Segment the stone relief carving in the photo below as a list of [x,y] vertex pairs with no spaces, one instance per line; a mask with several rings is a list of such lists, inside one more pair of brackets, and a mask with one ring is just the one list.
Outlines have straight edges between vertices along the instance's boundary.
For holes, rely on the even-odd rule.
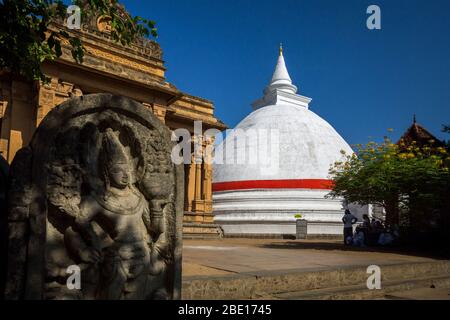
[[[0,252],[7,252],[7,222],[5,213],[6,211],[6,199],[9,167],[8,163],[0,153]],[[0,259],[0,294],[3,293],[5,281],[4,277],[6,272],[6,259]]]
[[[19,281],[6,283],[6,298],[55,299],[178,299],[180,294],[181,230],[183,195],[182,168],[173,165],[170,158],[171,147],[170,132],[152,115],[151,111],[136,102],[107,94],[95,94],[69,100],[51,111],[41,124],[29,147],[22,152],[33,157],[20,157],[14,161],[13,168],[29,165],[32,171],[31,177],[17,170],[13,176],[11,198],[19,201],[12,201],[9,210],[9,229],[17,228],[20,221],[36,221],[35,230],[22,230],[13,234],[26,234],[34,244],[25,252],[21,249],[22,258],[17,262],[14,258],[9,260],[9,274]],[[67,286],[67,267],[77,265],[81,270],[81,290],[70,290]],[[13,243],[23,243],[25,239],[10,238],[10,257],[17,248]],[[44,262],[35,269],[29,264],[40,259]],[[16,218],[18,212],[22,212],[21,219]],[[28,196],[23,195],[25,189]]]

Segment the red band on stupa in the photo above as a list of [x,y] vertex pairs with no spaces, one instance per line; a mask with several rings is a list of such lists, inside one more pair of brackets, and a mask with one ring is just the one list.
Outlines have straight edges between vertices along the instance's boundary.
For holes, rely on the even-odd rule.
[[214,182],[212,186],[213,192],[224,191],[238,190],[253,189],[308,189],[331,190],[333,186],[333,181],[325,179],[289,179],[287,180],[259,180],[237,181],[215,183]]

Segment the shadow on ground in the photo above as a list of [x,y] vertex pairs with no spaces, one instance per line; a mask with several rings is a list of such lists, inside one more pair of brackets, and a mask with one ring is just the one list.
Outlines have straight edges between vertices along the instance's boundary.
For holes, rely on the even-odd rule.
[[444,260],[450,259],[448,253],[443,250],[430,250],[430,248],[416,248],[405,246],[373,247],[366,247],[346,246],[340,242],[331,242],[313,241],[310,240],[306,241],[294,241],[276,242],[255,245],[260,248],[277,249],[311,250],[322,250],[356,252],[368,252],[391,253],[413,256],[430,258]]

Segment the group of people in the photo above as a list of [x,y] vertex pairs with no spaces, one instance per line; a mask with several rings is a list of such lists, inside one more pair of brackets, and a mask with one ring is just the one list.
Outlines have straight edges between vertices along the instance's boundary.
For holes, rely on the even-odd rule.
[[389,226],[382,223],[381,221],[374,218],[371,221],[367,214],[363,214],[363,223],[356,227],[355,231],[353,231],[353,225],[357,223],[358,219],[347,209],[342,220],[344,224],[344,244],[362,247],[380,245],[382,246],[392,244],[399,235],[398,228]]

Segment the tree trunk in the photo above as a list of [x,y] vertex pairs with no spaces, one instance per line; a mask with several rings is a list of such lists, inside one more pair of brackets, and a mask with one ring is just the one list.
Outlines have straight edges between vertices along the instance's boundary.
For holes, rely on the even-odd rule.
[[398,225],[399,223],[399,206],[398,197],[394,197],[390,199],[385,201],[386,219],[386,223],[389,225]]

